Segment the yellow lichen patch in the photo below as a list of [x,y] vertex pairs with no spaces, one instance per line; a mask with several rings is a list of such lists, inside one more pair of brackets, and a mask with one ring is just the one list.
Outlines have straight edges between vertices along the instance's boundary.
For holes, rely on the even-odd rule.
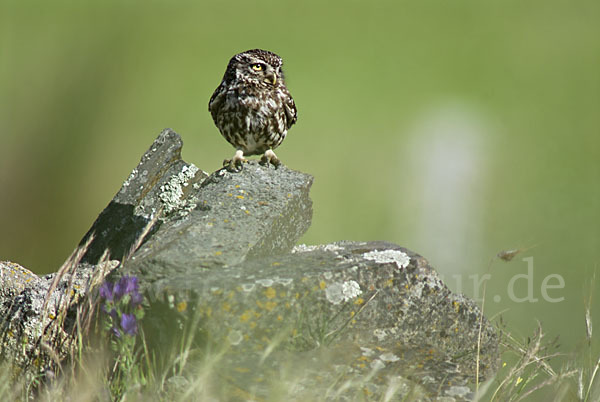
[[234,187],[236,188],[240,188],[240,185],[235,185]]
[[269,311],[272,311],[277,305],[277,303],[273,301],[269,301],[265,303],[264,308]]
[[244,196],[242,195],[237,195],[236,198],[240,199],[244,199]]
[[243,322],[248,322],[251,317],[251,310],[246,310],[240,317],[240,321]]
[[231,310],[231,306],[228,302],[224,302],[222,306],[222,310],[229,312]]
[[280,315],[278,315],[277,318],[278,321],[282,321],[283,319],[284,318]]
[[392,287],[394,282],[392,278],[391,278],[387,280],[386,283],[386,287]]
[[257,323],[253,321],[249,323],[249,327],[252,329],[254,329],[257,325]]
[[268,299],[272,299],[276,297],[276,290],[271,287],[269,287],[263,292]]
[[298,292],[295,294],[295,298],[298,299],[300,298],[300,294]]
[[54,314],[50,313],[49,313],[48,317],[52,320],[54,320],[56,317]]
[[230,221],[228,219],[224,219],[224,223],[228,223]]
[[452,302],[455,311],[458,313],[460,309],[460,306],[458,302],[457,301],[453,301],[453,304]]
[[247,210],[244,210],[244,212],[248,215],[251,213]]
[[405,286],[405,289],[409,289],[409,285],[407,283]]
[[354,302],[355,305],[362,305],[364,303],[364,299],[360,297],[358,297]]
[[205,316],[205,317],[210,318],[212,315],[212,309],[211,307],[207,307],[205,310],[202,306],[200,309],[199,307],[199,314]]
[[216,256],[218,256],[222,255],[222,251],[217,251],[213,254]]
[[367,361],[370,359],[366,356],[362,355],[357,359],[360,361]]
[[232,193],[228,193],[227,196],[231,197],[234,195]]
[[289,192],[287,195],[288,198],[291,198],[292,196],[291,192],[290,194]]
[[275,266],[279,266],[282,264],[278,262],[274,262],[270,265]]
[[279,297],[281,298],[285,298],[287,295],[285,291],[280,291],[279,293]]
[[241,373],[246,373],[250,372],[250,369],[246,367],[235,367],[234,370]]
[[319,286],[320,289],[323,290],[326,288],[326,283],[324,281],[320,281]]
[[178,312],[182,312],[187,310],[187,303],[186,301],[182,301],[178,303],[177,302],[176,308]]

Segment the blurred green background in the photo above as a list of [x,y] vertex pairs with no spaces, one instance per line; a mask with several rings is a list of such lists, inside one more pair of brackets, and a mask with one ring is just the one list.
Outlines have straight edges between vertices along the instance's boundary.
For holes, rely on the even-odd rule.
[[[584,336],[584,288],[596,288],[592,315],[600,323],[600,272],[593,284],[589,283],[600,257],[600,1],[535,1],[329,1],[178,1],[0,1],[0,259],[16,261],[40,274],[55,271],[85,233],[159,132],[168,126],[184,138],[184,159],[211,173],[234,151],[214,126],[207,109],[208,98],[219,83],[230,56],[255,46],[274,51],[284,58],[288,85],[297,103],[300,118],[277,153],[288,167],[313,174],[314,219],[302,242],[321,243],[339,240],[388,240],[422,253],[443,274],[451,288],[480,298],[475,281],[487,272],[490,258],[503,249],[532,247],[509,263],[493,263],[486,307],[490,316],[501,311],[515,333],[529,335],[539,319],[550,336],[561,335],[565,352],[574,349]],[[528,273],[524,257],[533,257],[533,302],[511,301],[509,285],[514,275]],[[554,303],[542,298],[543,279],[554,273],[564,278],[564,289],[548,289],[549,297],[565,299]],[[514,282],[514,294],[524,299],[529,289],[525,278]]]

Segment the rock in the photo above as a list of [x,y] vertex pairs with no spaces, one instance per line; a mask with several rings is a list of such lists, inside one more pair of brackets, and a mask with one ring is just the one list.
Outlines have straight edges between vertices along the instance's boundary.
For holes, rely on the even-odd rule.
[[194,184],[201,182],[207,175],[192,164],[188,164],[181,159],[182,142],[180,136],[170,129],[164,129],[143,156],[139,164],[131,173],[109,205],[104,209],[80,243],[84,245],[93,233],[94,237],[81,261],[96,264],[107,249],[111,259],[120,260],[128,256],[139,243],[139,237],[155,219],[171,212],[176,209],[182,213],[195,206],[190,203],[187,194]]
[[240,263],[246,259],[285,253],[289,252],[310,225],[312,214],[312,203],[309,197],[309,190],[312,183],[312,177],[281,166],[276,170],[272,167],[262,166],[255,162],[248,162],[240,173],[231,173],[224,169],[218,170],[190,192],[190,198],[196,206],[185,215],[162,223],[160,228],[133,256],[128,266],[143,267],[144,277],[152,281],[155,275],[164,273],[168,276],[175,272],[185,272],[193,276],[201,269]]
[[[411,251],[386,242],[341,242],[318,246],[294,246],[312,222],[312,203],[308,195],[313,177],[281,166],[276,169],[250,162],[235,174],[222,168],[210,175],[181,160],[182,139],[169,128],[162,132],[82,240],[76,253],[58,273],[42,278],[13,263],[0,263],[0,315],[3,319],[2,353],[28,374],[39,374],[50,360],[61,360],[69,354],[76,309],[87,301],[97,301],[96,287],[112,269],[114,276],[136,275],[145,296],[144,332],[149,349],[165,370],[182,359],[191,359],[187,367],[206,367],[202,375],[210,377],[209,389],[219,390],[206,396],[227,400],[261,398],[274,400],[371,399],[467,400],[471,398],[477,359],[481,380],[495,371],[498,363],[498,334],[484,317],[478,359],[476,355],[481,312],[473,301],[450,292],[424,258]],[[170,393],[189,393],[186,384],[196,384],[197,370],[185,370],[165,380]]]
[[[139,276],[150,305],[144,327],[148,342],[152,345],[166,345],[183,336],[183,330],[198,324],[202,348],[218,351],[219,358],[212,368],[216,373],[214,387],[223,391],[220,397],[230,399],[238,389],[253,390],[252,397],[267,398],[281,380],[279,373],[295,369],[288,380],[295,384],[282,399],[291,400],[315,400],[327,395],[333,400],[343,397],[353,400],[368,390],[371,399],[379,400],[393,387],[397,388],[396,401],[406,397],[431,398],[450,395],[456,400],[467,400],[473,397],[470,387],[474,384],[480,310],[473,301],[449,291],[423,256],[386,242],[340,242],[321,246],[298,246],[292,253],[246,260],[240,264],[192,272],[174,266],[172,271],[126,265],[123,272]],[[493,327],[484,318],[480,356],[480,380],[495,371],[498,365],[498,337]],[[348,384],[346,390],[332,385]]]
[[105,275],[118,265],[118,261],[108,261],[96,266],[84,263],[72,266],[66,265],[60,274],[52,274],[40,277],[18,264],[6,261],[0,261],[0,317],[2,318],[0,332],[2,338],[0,357],[13,364],[13,376],[23,375],[30,379],[46,369],[55,360],[62,360],[70,353],[73,339],[70,333],[74,325],[72,313],[72,309],[87,296],[94,283],[101,283]]

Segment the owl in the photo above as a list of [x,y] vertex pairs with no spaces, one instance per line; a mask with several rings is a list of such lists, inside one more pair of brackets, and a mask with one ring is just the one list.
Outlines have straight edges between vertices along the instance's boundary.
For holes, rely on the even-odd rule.
[[254,49],[237,54],[230,59],[221,83],[214,92],[209,102],[209,110],[217,127],[225,139],[237,149],[231,160],[225,160],[224,165],[232,169],[241,168],[243,162],[247,162],[243,155],[263,155],[260,162],[267,165],[272,164],[276,167],[281,163],[273,151],[281,144],[290,128],[297,121],[297,110],[293,99],[285,84],[282,68],[282,59],[276,54],[262,49]]

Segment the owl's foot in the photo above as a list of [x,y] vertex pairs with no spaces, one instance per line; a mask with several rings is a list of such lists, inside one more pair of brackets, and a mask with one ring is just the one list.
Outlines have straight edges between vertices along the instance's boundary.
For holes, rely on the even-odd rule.
[[275,165],[273,166],[277,168],[280,164],[281,166],[281,162],[276,155],[271,149],[268,149],[264,154],[261,159],[260,163],[267,166],[270,164]]
[[228,171],[238,172],[242,170],[243,169],[243,165],[241,164],[248,162],[243,156],[243,151],[241,150],[237,150],[232,159],[228,160],[228,159],[224,160],[223,165],[225,167],[226,167]]

